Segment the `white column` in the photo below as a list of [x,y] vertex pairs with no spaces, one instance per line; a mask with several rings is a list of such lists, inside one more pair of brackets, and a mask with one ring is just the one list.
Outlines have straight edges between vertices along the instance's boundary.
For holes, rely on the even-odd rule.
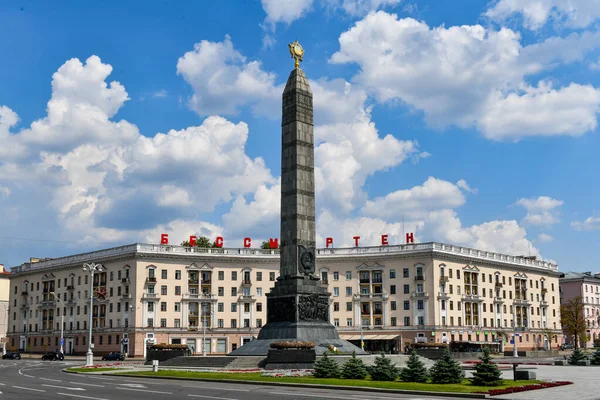
[[211,322],[210,326],[211,328],[215,328],[215,318],[216,314],[215,309],[215,302],[211,302],[210,304]]
[[387,312],[388,305],[388,301],[383,301],[382,299],[382,307],[383,319],[382,324],[384,327],[389,325],[387,319],[388,310]]
[[185,301],[181,303],[181,307],[183,315],[182,316],[182,327],[186,328],[187,329],[189,325],[189,307],[188,302],[185,302]]
[[354,319],[353,323],[354,327],[360,327],[362,323],[361,303],[359,302],[357,303],[353,301],[354,309]]
[[250,326],[251,328],[254,327],[254,311],[255,303],[250,303]]
[[372,329],[373,325],[373,298],[369,299],[369,308],[370,312],[369,319],[369,325]]

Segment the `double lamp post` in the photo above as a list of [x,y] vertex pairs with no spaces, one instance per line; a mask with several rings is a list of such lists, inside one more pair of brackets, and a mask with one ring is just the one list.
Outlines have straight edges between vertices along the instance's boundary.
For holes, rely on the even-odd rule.
[[103,266],[98,263],[87,263],[83,265],[83,271],[89,272],[90,276],[90,294],[89,319],[89,329],[88,346],[88,350],[86,354],[86,366],[93,366],[93,354],[92,347],[93,349],[92,338],[93,312],[93,298],[94,300],[93,285],[94,273],[103,271]]

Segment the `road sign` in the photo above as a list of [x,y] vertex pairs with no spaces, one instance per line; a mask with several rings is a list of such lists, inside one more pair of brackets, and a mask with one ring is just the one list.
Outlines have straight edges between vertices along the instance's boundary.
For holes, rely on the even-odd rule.
[[514,340],[511,339],[510,342],[510,344],[514,344]]
[[60,344],[61,346],[64,345],[64,338],[60,338]]

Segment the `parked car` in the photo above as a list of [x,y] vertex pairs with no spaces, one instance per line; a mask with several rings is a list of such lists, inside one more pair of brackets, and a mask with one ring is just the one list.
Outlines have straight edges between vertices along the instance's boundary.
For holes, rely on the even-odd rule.
[[119,352],[111,352],[103,357],[102,356],[102,360],[109,361],[123,361],[125,358],[124,354]]
[[50,352],[47,352],[43,355],[41,359],[44,360],[57,361],[55,360],[62,361],[64,360],[64,356],[63,353],[62,353],[54,351]]
[[560,350],[567,350],[574,349],[574,345],[572,344],[565,343],[560,346]]
[[20,360],[21,358],[21,357],[20,353],[16,352],[8,352],[2,356],[2,359],[15,359]]

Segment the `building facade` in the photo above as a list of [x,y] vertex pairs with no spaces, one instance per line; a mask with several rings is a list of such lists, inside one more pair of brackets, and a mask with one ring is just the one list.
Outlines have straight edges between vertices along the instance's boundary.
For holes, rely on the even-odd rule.
[[[582,347],[590,347],[596,345],[600,345],[600,274],[593,274],[590,272],[579,273],[575,272],[568,272],[560,276],[560,300],[561,304],[565,304],[570,300],[579,296],[582,298],[586,323],[586,331],[587,341],[581,344]],[[572,339],[567,337],[567,341],[573,343]]]
[[[279,274],[279,250],[203,248],[148,244],[134,244],[82,254],[27,263],[12,268],[10,278],[9,344],[14,348],[37,352],[59,347],[60,326],[63,322],[66,353],[84,354],[88,347],[88,321],[91,315],[95,355],[117,350],[126,352],[131,356],[144,356],[148,345],[155,343],[185,343],[197,354],[205,350],[207,354],[226,354],[256,337],[266,321],[266,296]],[[498,343],[510,350],[512,335],[517,332],[517,346],[523,350],[559,345],[557,340],[550,344],[546,339],[549,332],[560,333],[558,271],[557,265],[524,257],[517,257],[439,243],[421,243],[390,246],[317,249],[317,273],[331,294],[330,319],[342,338],[359,345],[362,337],[366,350],[402,351],[406,345],[418,342],[438,343],[461,342],[467,344]],[[91,278],[81,265],[93,262],[103,264],[103,271]],[[90,292],[94,302],[90,308]]]
[[8,327],[9,301],[9,289],[10,285],[9,276],[9,272],[5,270],[4,265],[0,263],[0,341],[3,354],[4,354],[6,350],[6,346]]

